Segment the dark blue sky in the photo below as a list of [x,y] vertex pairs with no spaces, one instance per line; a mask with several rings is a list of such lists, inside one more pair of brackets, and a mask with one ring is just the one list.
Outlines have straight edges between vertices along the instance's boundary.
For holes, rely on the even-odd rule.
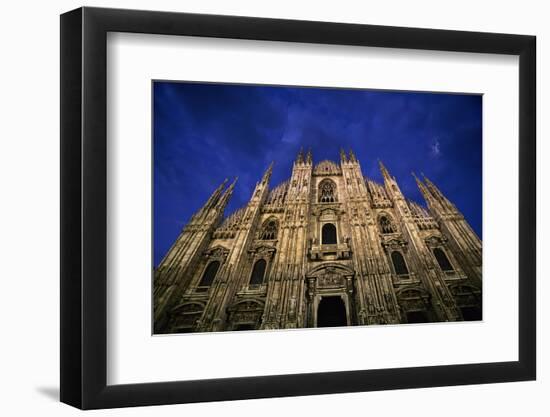
[[154,265],[158,264],[192,214],[201,207],[215,188],[227,177],[239,177],[232,200],[226,210],[226,214],[247,203],[255,184],[271,161],[275,161],[271,187],[290,177],[292,164],[300,147],[311,147],[315,164],[324,159],[339,161],[339,148],[353,149],[360,162],[364,174],[381,182],[377,164],[378,157],[382,160],[392,175],[396,176],[404,194],[411,199],[424,203],[410,172],[424,173],[452,200],[481,238],[482,199],[482,97],[477,95],[396,92],[386,91],[167,82],[155,81],[153,86],[154,148]]

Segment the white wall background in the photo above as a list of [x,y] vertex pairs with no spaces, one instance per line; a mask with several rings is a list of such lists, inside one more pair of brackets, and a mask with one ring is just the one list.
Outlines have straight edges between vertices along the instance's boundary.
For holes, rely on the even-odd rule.
[[[0,206],[0,236],[3,290],[0,303],[2,342],[0,346],[0,409],[4,415],[76,415],[78,411],[58,402],[59,294],[59,14],[83,4],[75,1],[65,0],[54,2],[10,2],[3,5],[0,25],[2,53],[0,100],[1,139],[0,168],[2,199]],[[240,15],[468,30],[533,34],[538,36],[538,92],[539,242],[538,258],[543,260],[550,247],[549,221],[539,214],[550,210],[549,193],[542,190],[550,174],[550,165],[543,167],[543,161],[550,157],[550,147],[541,139],[549,134],[548,123],[543,119],[550,91],[544,72],[549,73],[550,34],[544,2],[528,0],[519,2],[463,0],[459,2],[423,1],[354,2],[350,1],[313,1],[195,0],[186,2],[162,0],[87,1],[86,5],[93,6],[152,9],[173,11]],[[550,390],[550,367],[548,358],[550,331],[546,321],[550,316],[550,309],[543,295],[550,293],[550,286],[541,270],[539,274],[538,297],[539,330],[538,381],[534,382],[276,399],[113,410],[94,412],[99,415],[219,415],[280,415],[301,413],[320,416],[347,413],[363,415],[457,416],[474,415],[547,415],[550,410],[545,394]]]

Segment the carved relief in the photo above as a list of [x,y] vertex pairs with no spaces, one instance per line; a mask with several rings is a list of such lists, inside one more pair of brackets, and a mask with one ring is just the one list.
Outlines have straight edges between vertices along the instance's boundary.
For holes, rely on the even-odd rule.
[[439,246],[443,246],[447,243],[448,239],[445,236],[441,235],[432,235],[425,239],[425,241],[426,245],[431,248],[437,247]]
[[344,277],[336,272],[333,268],[326,268],[324,272],[318,276],[317,280],[317,284],[318,288],[330,288],[343,287],[345,282]]
[[231,306],[228,310],[229,316],[229,320],[232,325],[245,324],[249,324],[258,325],[260,321],[264,308],[264,303],[254,300],[244,300],[237,303]]
[[229,253],[229,250],[224,247],[220,246],[216,246],[216,247],[211,248],[204,253],[205,258],[212,260],[217,260],[221,262],[219,263],[223,263]]
[[251,257],[256,259],[259,258],[264,258],[268,260],[272,258],[276,250],[274,246],[270,246],[263,244],[259,245],[257,245],[251,248],[248,252]]
[[383,248],[387,250],[391,250],[406,249],[408,242],[405,240],[400,236],[384,236],[381,243]]

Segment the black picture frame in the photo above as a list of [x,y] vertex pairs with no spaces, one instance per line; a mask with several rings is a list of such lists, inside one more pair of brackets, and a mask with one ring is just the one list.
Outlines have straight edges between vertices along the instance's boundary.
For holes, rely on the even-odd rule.
[[[536,38],[531,36],[394,27],[195,14],[94,8],[85,7],[61,15],[61,362],[61,401],[81,409],[89,409],[305,395],[534,380],[536,376],[536,142]],[[505,362],[265,376],[107,386],[107,313],[106,309],[107,181],[106,41],[108,32],[121,32],[329,44],[515,55],[519,56],[519,314],[519,361]]]

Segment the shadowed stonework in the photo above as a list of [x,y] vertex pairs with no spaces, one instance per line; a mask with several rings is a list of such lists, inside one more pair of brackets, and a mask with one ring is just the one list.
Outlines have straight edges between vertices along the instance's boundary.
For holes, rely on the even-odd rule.
[[313,154],[300,152],[295,158],[289,179],[274,187],[269,186],[274,165],[269,166],[254,188],[246,205],[224,218],[224,211],[236,186],[236,181],[222,183],[189,221],[154,273],[154,311],[155,333],[176,333],[411,323],[481,320],[482,242],[455,206],[434,183],[425,177],[414,179],[427,204],[423,206],[405,197],[396,179],[380,161],[383,184],[365,176],[354,153],[341,151],[338,163],[327,159],[314,165]]

